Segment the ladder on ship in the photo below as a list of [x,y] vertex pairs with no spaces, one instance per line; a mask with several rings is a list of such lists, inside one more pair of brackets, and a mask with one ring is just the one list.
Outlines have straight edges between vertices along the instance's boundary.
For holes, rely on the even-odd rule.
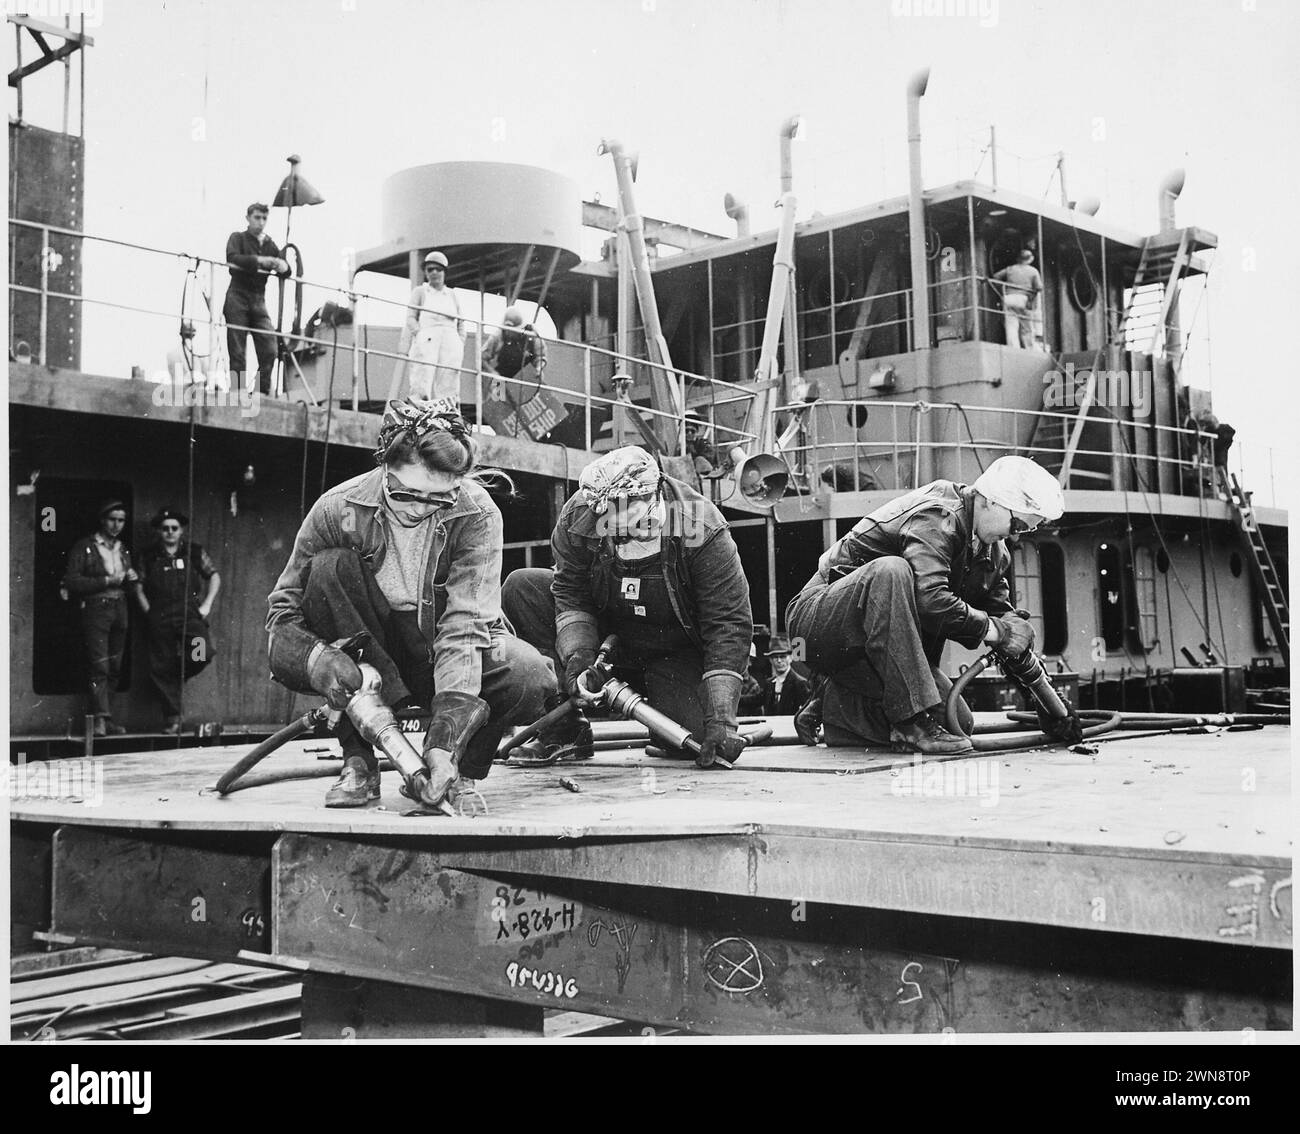
[[[1199,269],[1193,263],[1193,233],[1189,228],[1145,238],[1127,302],[1110,340],[1126,349],[1156,355],[1165,344],[1166,333],[1183,278]],[[1056,474],[1063,488],[1080,487],[1071,481],[1082,480],[1104,483],[1092,487],[1111,487],[1113,473],[1074,468],[1075,456],[1096,395],[1095,366],[1100,364],[1100,356],[1093,369],[1076,376],[1076,388],[1065,398],[1060,387],[1050,384],[1044,392],[1044,416],[1039,419],[1032,443],[1034,448],[1047,451],[1037,455],[1042,465]],[[1059,406],[1072,404],[1078,407],[1073,419],[1060,413]],[[1178,366],[1177,350],[1169,356],[1172,364]],[[1062,374],[1060,382],[1069,380]]]
[[1217,475],[1224,483],[1238,529],[1242,534],[1250,551],[1250,560],[1255,581],[1259,587],[1263,606],[1284,661],[1289,665],[1289,606],[1274,564],[1256,519],[1250,493],[1242,489],[1236,475],[1221,467],[1217,467]]
[[[1192,230],[1184,229],[1174,233],[1165,233],[1147,238],[1144,242],[1126,305],[1117,325],[1113,340],[1129,350],[1155,355],[1161,349],[1178,294],[1180,282],[1188,272],[1192,256]],[[1175,356],[1171,360],[1176,366],[1178,361]],[[1177,235],[1176,242],[1170,238]]]

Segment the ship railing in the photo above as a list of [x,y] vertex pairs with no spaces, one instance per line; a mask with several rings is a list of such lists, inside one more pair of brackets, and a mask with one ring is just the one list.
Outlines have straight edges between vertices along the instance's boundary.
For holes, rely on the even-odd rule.
[[[35,362],[49,364],[50,301],[63,301],[109,309],[123,314],[190,324],[189,338],[179,374],[160,368],[168,381],[204,383],[211,390],[230,389],[230,371],[222,366],[226,330],[254,333],[255,329],[223,320],[213,273],[231,266],[220,260],[11,217],[10,294],[39,297],[39,341]],[[462,404],[473,404],[481,429],[485,421],[485,400],[500,399],[522,408],[543,392],[582,408],[581,445],[591,451],[604,424],[613,420],[617,442],[642,438],[647,428],[665,453],[687,453],[687,411],[709,409],[706,421],[719,446],[754,448],[758,434],[744,428],[755,393],[724,381],[590,344],[546,337],[548,359],[568,362],[573,386],[546,381],[546,370],[529,378],[501,376],[483,368],[482,346],[502,325],[464,315],[459,322],[475,334],[474,366],[444,367],[462,377]],[[192,310],[165,310],[59,290],[51,281],[65,256],[80,249],[69,241],[85,241],[167,259],[179,269],[178,292],[193,286]],[[277,333],[296,358],[333,351],[333,362],[341,353],[350,356],[350,394],[340,398],[359,411],[380,409],[386,397],[374,398],[369,387],[369,359],[382,359],[401,367],[408,361],[404,354],[359,342],[359,332],[369,330],[356,319],[362,302],[408,313],[408,302],[296,276],[284,277],[286,300],[292,288],[303,287],[302,319],[332,302],[353,315],[352,343],[331,346],[327,325],[315,337],[282,329]],[[672,389],[675,411],[638,403],[655,381]],[[15,280],[20,255],[39,255],[39,287]],[[14,229],[39,233],[39,248],[18,249]],[[604,388],[616,374],[632,378],[624,396]],[[325,401],[334,401],[335,368],[330,365]],[[207,351],[195,353],[200,328],[206,328]],[[312,403],[322,400],[304,377],[303,384]],[[626,427],[635,414],[645,428]],[[472,397],[464,398],[466,381],[472,385]],[[577,429],[567,446],[577,448]],[[133,368],[133,377],[145,377],[140,368]]]
[[[943,402],[873,399],[866,400],[824,399],[777,406],[778,434],[794,423],[793,440],[778,453],[795,473],[795,487],[809,491],[904,491],[939,475],[969,484],[997,456],[1012,454],[1031,457],[1053,471],[1063,458],[1063,448],[1033,443],[1041,422],[1054,419],[1070,430],[1078,414]],[[1091,459],[1108,470],[1095,487],[1153,497],[1161,494],[1223,499],[1212,464],[1215,435],[1204,430],[1129,420],[1089,418],[1089,426],[1110,427],[1119,442],[1110,448],[1075,448],[1076,468]],[[1250,445],[1250,468],[1265,475],[1255,486],[1255,504],[1276,507],[1276,476],[1271,448]],[[938,411],[949,413],[966,437],[932,439],[923,419]],[[824,437],[828,430],[851,428],[846,415],[861,415],[864,409],[878,436],[867,438]],[[1233,445],[1227,460],[1245,475],[1245,446]],[[889,414],[886,426],[879,425],[882,414]],[[1137,431],[1148,431],[1140,444]]]

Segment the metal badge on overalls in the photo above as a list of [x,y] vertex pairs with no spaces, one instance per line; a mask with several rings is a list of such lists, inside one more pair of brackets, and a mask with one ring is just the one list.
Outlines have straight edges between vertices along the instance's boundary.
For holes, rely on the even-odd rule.
[[[641,578],[637,577],[622,578],[621,585],[621,594],[624,599],[634,602],[639,599]],[[643,613],[643,609],[639,612]]]

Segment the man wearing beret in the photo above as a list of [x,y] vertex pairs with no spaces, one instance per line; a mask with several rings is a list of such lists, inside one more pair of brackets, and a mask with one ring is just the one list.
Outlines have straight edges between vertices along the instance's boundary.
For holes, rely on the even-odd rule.
[[503,584],[502,607],[521,636],[557,661],[563,687],[554,697],[593,693],[580,680],[594,660],[604,635],[618,635],[616,662],[652,705],[689,730],[702,743],[704,764],[718,756],[733,762],[744,747],[737,726],[737,710],[753,632],[748,582],[726,522],[715,506],[684,483],[663,475],[653,455],[638,447],[624,447],[605,454],[582,471],[578,490],[563,507],[552,536],[553,568],[515,570]]

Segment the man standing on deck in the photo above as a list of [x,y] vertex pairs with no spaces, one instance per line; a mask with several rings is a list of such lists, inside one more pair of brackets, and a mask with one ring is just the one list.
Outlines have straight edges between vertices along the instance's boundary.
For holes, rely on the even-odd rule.
[[264,231],[270,213],[267,205],[255,201],[246,211],[247,231],[230,233],[225,253],[231,277],[223,308],[223,316],[227,324],[227,340],[232,388],[252,389],[245,377],[247,335],[252,331],[258,363],[258,386],[263,395],[270,395],[273,370],[277,359],[277,339],[265,304],[265,287],[270,274],[289,275],[289,265],[274,242]]
[[[819,725],[829,745],[870,743],[928,755],[970,752],[971,742],[945,729],[942,709],[952,683],[936,666],[948,638],[972,649],[988,643],[1014,658],[1033,648],[1034,636],[1029,622],[1012,608],[1007,576],[1012,561],[1004,540],[1059,518],[1065,509],[1062,488],[1049,472],[1026,458],[1010,456],[997,459],[970,487],[941,479],[898,497],[863,519],[820,558],[818,571],[786,610],[790,635],[803,640],[807,664],[822,676],[815,694],[795,718],[796,729],[805,743],[815,743]],[[970,730],[969,710],[962,704],[963,726]],[[1065,728],[1040,718],[1043,728]]]
[[[487,339],[483,346],[482,360],[484,371],[507,378],[515,378],[525,366],[531,365],[540,377],[546,366],[546,346],[533,325],[524,323],[524,317],[517,307],[511,306],[503,312],[501,328]],[[507,389],[515,400],[520,400],[517,390]]]
[[1033,266],[1033,252],[1027,249],[1020,251],[1018,262],[995,274],[990,281],[1003,302],[1006,346],[1034,349],[1036,345],[1035,329],[1037,300],[1043,289],[1041,274]]

